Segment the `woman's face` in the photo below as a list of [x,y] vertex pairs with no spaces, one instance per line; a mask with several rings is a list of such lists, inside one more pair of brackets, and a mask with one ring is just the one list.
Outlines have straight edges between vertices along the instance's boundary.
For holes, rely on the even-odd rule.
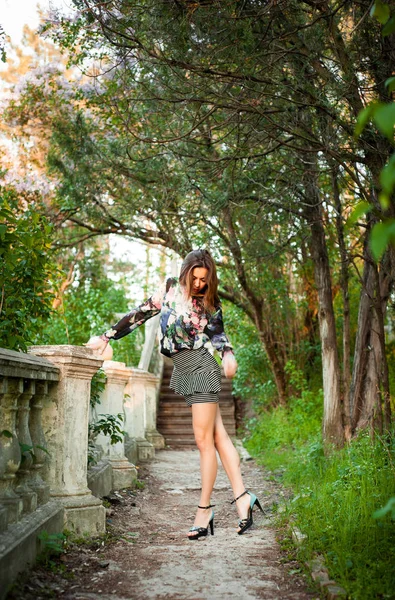
[[195,294],[200,294],[203,289],[206,286],[207,282],[208,269],[201,267],[195,267],[192,272],[192,292]]

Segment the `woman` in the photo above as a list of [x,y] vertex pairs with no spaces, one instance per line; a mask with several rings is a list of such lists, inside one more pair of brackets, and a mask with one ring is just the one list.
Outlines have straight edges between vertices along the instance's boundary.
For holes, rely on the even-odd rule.
[[208,348],[215,349],[221,354],[225,377],[232,378],[235,374],[237,365],[230,342],[224,332],[221,307],[217,291],[218,283],[215,264],[208,250],[196,250],[189,253],[182,264],[179,278],[169,278],[161,289],[144,303],[123,317],[113,328],[106,332],[95,342],[89,342],[87,346],[103,352],[109,340],[122,338],[150,318],[160,313],[161,334],[161,352],[173,359],[174,368],[169,387],[183,396],[192,410],[193,431],[200,454],[201,481],[202,489],[193,527],[188,532],[189,539],[194,540],[207,535],[209,525],[212,536],[214,532],[214,514],[210,500],[217,473],[217,450],[232,487],[240,519],[237,534],[243,534],[253,523],[252,511],[255,504],[262,510],[258,500],[251,492],[245,490],[241,476],[239,456],[224,427],[220,412],[218,395],[221,388],[221,370]]

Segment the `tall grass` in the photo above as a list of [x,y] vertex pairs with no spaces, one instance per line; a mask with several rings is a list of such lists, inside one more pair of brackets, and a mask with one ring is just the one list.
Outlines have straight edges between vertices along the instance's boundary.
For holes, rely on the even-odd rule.
[[323,555],[331,577],[344,587],[352,599],[359,600],[395,598],[395,522],[388,513],[381,518],[375,518],[374,512],[388,503],[389,498],[395,496],[395,435],[383,439],[377,436],[373,439],[365,432],[342,450],[325,455],[321,439],[322,394],[309,391],[299,374],[295,371],[292,375],[299,378],[298,397],[292,398],[288,408],[279,407],[271,412],[264,412],[251,425],[251,434],[246,442],[247,448],[259,461],[272,470],[281,470],[283,483],[292,489],[293,495],[287,506],[289,517],[307,537],[300,551],[300,560],[307,560],[318,554]]

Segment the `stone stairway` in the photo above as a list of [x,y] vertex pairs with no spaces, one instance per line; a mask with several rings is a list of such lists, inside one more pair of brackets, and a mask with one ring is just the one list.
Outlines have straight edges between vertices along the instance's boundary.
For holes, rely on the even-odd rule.
[[[163,374],[161,385],[159,405],[157,419],[157,429],[164,436],[167,445],[174,448],[181,447],[187,448],[195,446],[192,423],[191,409],[187,406],[183,397],[174,393],[169,387],[170,379],[173,367],[172,362],[165,359]],[[230,436],[235,436],[236,432],[235,419],[235,408],[234,399],[232,395],[232,382],[223,375],[222,379],[220,397],[220,403],[221,413],[226,430]]]

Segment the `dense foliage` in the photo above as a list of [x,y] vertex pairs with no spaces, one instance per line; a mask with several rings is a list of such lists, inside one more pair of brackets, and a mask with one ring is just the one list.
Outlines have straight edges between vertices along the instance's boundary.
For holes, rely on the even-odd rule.
[[[79,257],[71,284],[64,290],[59,306],[43,324],[42,330],[37,338],[37,343],[83,345],[92,335],[97,335],[106,330],[131,308],[128,296],[128,283],[135,272],[129,267],[126,274],[115,282],[108,274],[108,252],[94,244],[90,244]],[[131,366],[138,366],[144,335],[140,329],[136,334],[119,341],[114,347],[114,360],[119,360]]]
[[[286,406],[273,407],[273,389],[267,362],[259,347],[256,333],[247,320],[239,319],[237,327],[232,326],[232,308],[224,313],[229,317],[228,326],[236,347],[239,366],[234,388],[243,402],[252,403],[254,410],[247,413],[243,432],[244,442],[249,451],[267,470],[268,475],[281,482],[287,489],[286,500],[278,513],[277,524],[281,529],[285,528],[289,537],[291,527],[296,527],[305,535],[303,543],[296,552],[300,563],[316,558],[317,554],[322,556],[332,578],[346,589],[350,598],[361,600],[373,600],[379,597],[391,598],[395,583],[394,559],[395,523],[395,432],[383,437],[376,434],[374,438],[362,433],[342,450],[328,453],[323,445],[321,431],[323,407],[319,364],[306,363],[299,369],[294,362],[286,363],[293,391]],[[389,364],[393,366],[393,352],[391,345],[388,350]],[[292,542],[284,540],[284,548]]]
[[51,252],[53,226],[43,214],[40,198],[35,196],[20,197],[14,188],[1,186],[0,191],[0,346],[15,350],[26,350],[27,344],[32,342],[41,331],[43,320],[49,317],[54,294],[53,287],[56,276],[56,269]]
[[351,445],[333,454],[325,454],[320,433],[320,423],[322,416],[322,396],[320,391],[306,387],[302,375],[297,376],[303,388],[291,399],[288,408],[279,407],[250,422],[246,444],[251,453],[292,491],[291,498],[286,504],[286,511],[279,516],[279,523],[295,526],[306,536],[298,552],[299,561],[310,560],[318,554],[323,556],[332,578],[346,589],[349,597],[358,600],[374,600],[378,598],[392,598],[395,584],[395,572],[393,567],[395,559],[395,518],[390,499],[395,497],[395,436],[371,438],[362,432]]

